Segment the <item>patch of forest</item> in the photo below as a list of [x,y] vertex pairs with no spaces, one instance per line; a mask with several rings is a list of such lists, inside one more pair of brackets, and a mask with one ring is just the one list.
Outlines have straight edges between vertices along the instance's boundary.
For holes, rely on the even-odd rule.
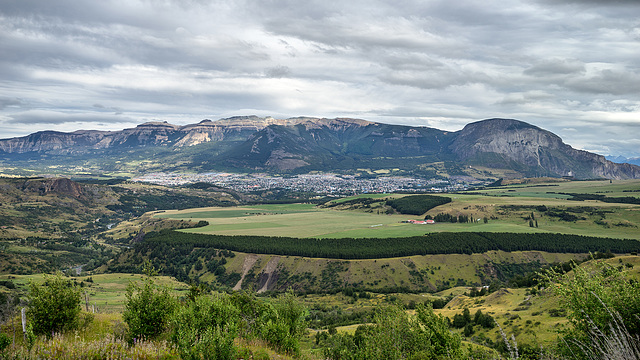
[[195,248],[205,248],[222,249],[247,253],[341,259],[369,259],[438,254],[470,254],[498,250],[510,252],[515,251],[544,251],[554,253],[578,253],[601,252],[627,253],[640,251],[640,242],[635,240],[627,240],[555,233],[533,233],[529,234],[511,233],[468,232],[460,233],[434,233],[421,236],[398,238],[373,238],[327,239],[280,237],[258,236],[230,236],[186,233],[168,230],[147,234],[146,239],[134,246],[134,252],[142,254],[152,254],[160,258],[165,258],[177,253],[188,254]]
[[119,200],[120,204],[107,205],[107,209],[117,212],[129,213],[135,216],[139,216],[147,212],[162,209],[171,209],[175,208],[179,210],[190,208],[206,207],[213,206],[230,206],[236,204],[231,202],[201,196],[178,193],[163,192],[159,194],[135,194],[125,193],[119,196]]
[[108,260],[114,256],[114,250],[105,246],[87,240],[76,238],[50,239],[31,237],[20,239],[0,239],[0,272],[22,275],[51,272],[63,269],[75,273],[76,268],[82,271],[90,271],[107,263]]
[[410,196],[406,196],[401,198],[386,201],[386,204],[401,214],[416,215],[421,215],[433,208],[451,202],[451,198],[431,195],[414,195]]
[[572,197],[567,200],[579,201],[592,200],[596,200],[608,203],[636,204],[640,204],[640,198],[636,197],[629,196],[621,197],[608,197],[604,195],[596,194],[571,193],[570,193],[559,193],[561,194],[568,195]]

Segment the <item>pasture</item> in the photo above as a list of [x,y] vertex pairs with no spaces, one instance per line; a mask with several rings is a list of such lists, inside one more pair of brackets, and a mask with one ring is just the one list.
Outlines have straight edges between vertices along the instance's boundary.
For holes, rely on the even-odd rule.
[[[329,238],[371,238],[417,236],[432,232],[509,232],[518,233],[545,232],[620,238],[640,239],[640,204],[607,203],[595,200],[580,201],[570,200],[568,193],[582,193],[601,194],[610,197],[640,197],[640,181],[611,181],[607,180],[534,184],[522,184],[451,194],[438,194],[452,198],[452,202],[432,209],[424,214],[434,216],[443,212],[454,216],[465,215],[474,220],[470,223],[440,223],[425,225],[402,223],[410,219],[421,220],[424,216],[417,216],[386,213],[385,198],[404,196],[397,194],[367,194],[359,197],[381,201],[362,207],[347,206],[343,207],[323,208],[310,204],[273,204],[233,207],[171,210],[155,215],[155,217],[191,221],[207,220],[209,225],[201,228],[182,230],[188,232],[223,235],[254,235]],[[574,221],[563,221],[556,214],[567,212],[577,217]],[[532,215],[538,226],[531,227],[528,220]],[[358,197],[350,197],[333,201],[341,203]],[[539,211],[542,205],[551,211]]]
[[[127,286],[132,282],[141,284],[144,276],[139,274],[112,273],[108,274],[96,274],[88,276],[76,276],[69,278],[74,280],[82,286],[83,292],[88,296],[90,311],[95,307],[99,313],[120,313],[124,310],[125,296]],[[33,275],[0,275],[0,280],[10,280],[15,283],[17,289],[27,292],[28,284],[31,280],[37,284],[44,282],[44,274],[35,274]],[[188,285],[184,283],[179,282],[173,278],[166,276],[158,276],[153,278],[157,285],[164,286],[171,288],[176,296],[185,296],[188,290]],[[82,305],[83,309],[87,306],[83,297]]]

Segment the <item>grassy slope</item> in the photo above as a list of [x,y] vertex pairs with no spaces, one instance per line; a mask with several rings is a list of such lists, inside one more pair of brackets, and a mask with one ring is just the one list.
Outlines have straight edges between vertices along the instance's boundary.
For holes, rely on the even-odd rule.
[[[303,291],[326,291],[332,288],[340,288],[346,286],[353,286],[374,289],[401,287],[418,290],[445,288],[460,283],[471,285],[486,285],[494,279],[502,276],[498,268],[503,264],[527,264],[538,261],[542,265],[567,261],[578,258],[584,258],[587,254],[554,254],[536,251],[518,252],[509,253],[501,251],[492,251],[482,254],[466,255],[462,254],[417,256],[370,260],[337,260],[237,253],[235,257],[227,259],[226,272],[242,273],[245,260],[249,256],[258,258],[250,270],[258,277],[265,272],[270,261],[278,263],[274,273],[278,280],[267,289],[282,291],[290,287]],[[208,282],[215,280],[215,276],[207,271],[206,267],[200,272],[191,271],[191,275]],[[243,284],[243,288],[259,290],[258,282],[248,279]],[[331,267],[340,269],[332,272]],[[422,277],[416,276],[417,271]]]
[[[514,334],[519,344],[527,343],[532,344],[549,344],[556,339],[557,333],[567,322],[566,317],[552,317],[549,310],[560,309],[557,297],[543,291],[537,295],[531,295],[527,293],[527,289],[503,289],[486,296],[474,298],[470,298],[464,295],[460,295],[453,299],[445,308],[436,312],[449,317],[461,313],[464,308],[468,308],[472,316],[479,308],[484,313],[490,313],[507,334]],[[607,260],[614,265],[626,263],[634,265],[631,270],[626,270],[629,276],[635,278],[640,278],[640,256],[622,256]],[[482,334],[493,340],[499,337],[499,329],[483,330],[476,328],[478,332],[475,336]]]
[[[98,274],[94,275],[73,277],[78,283],[84,283],[83,289],[89,296],[90,304],[98,307],[101,313],[121,313],[124,308],[125,292],[127,285],[131,282],[142,282],[143,276],[139,274],[128,274],[115,273],[111,274]],[[10,280],[14,282],[18,290],[26,292],[28,287],[28,282],[33,280],[36,284],[43,282],[43,274],[37,274],[35,275],[0,275],[0,280]],[[188,285],[166,276],[160,276],[155,278],[156,284],[173,289],[176,295],[183,296],[188,289]],[[90,277],[94,282],[87,282]],[[86,306],[83,300],[83,308]]]
[[[454,287],[435,294],[393,294],[387,295],[379,294],[370,299],[359,299],[355,301],[341,294],[331,295],[310,295],[305,298],[305,302],[311,306],[321,305],[328,308],[338,308],[345,312],[373,309],[390,301],[398,301],[406,305],[411,301],[419,304],[429,298],[455,296],[444,309],[436,310],[436,313],[450,318],[468,308],[472,316],[479,310],[492,316],[508,336],[515,335],[518,345],[528,344],[537,347],[541,345],[551,345],[556,341],[559,330],[566,326],[568,322],[565,316],[552,316],[553,310],[561,309],[557,297],[547,292],[543,291],[531,296],[528,289],[502,289],[484,296],[472,298],[465,295],[470,289],[469,287]],[[623,256],[607,260],[614,265],[626,263],[634,265],[632,269],[626,270],[629,276],[636,278],[640,277],[640,256]],[[494,341],[502,341],[499,328],[489,330],[476,326],[475,332],[469,340],[482,343],[484,337]],[[353,333],[358,325],[338,327],[339,331]],[[452,330],[462,333],[461,330]]]
[[[369,299],[359,299],[355,300],[340,293],[333,295],[308,295],[300,299],[308,308],[321,307],[338,310],[345,313],[371,310],[378,306],[398,301],[406,305],[410,302],[421,303],[428,299],[453,295],[454,299],[443,309],[435,312],[451,318],[467,307],[473,315],[478,309],[493,316],[508,335],[515,334],[518,344],[531,344],[550,345],[556,338],[557,332],[568,321],[563,317],[552,317],[549,310],[559,308],[556,298],[548,293],[542,292],[537,295],[529,295],[527,289],[503,289],[482,297],[470,298],[463,294],[471,289],[467,287],[453,287],[435,294],[375,294]],[[99,307],[100,313],[92,325],[79,335],[84,339],[92,339],[109,334],[117,323],[121,321],[120,314],[123,308],[125,288],[130,281],[141,281],[141,275],[121,274],[92,275],[93,283],[85,282],[89,277],[76,277],[78,282],[83,281],[92,303]],[[628,271],[631,276],[640,277],[640,256],[624,256],[608,260],[614,265],[626,263],[632,264],[633,268]],[[24,290],[29,279],[41,283],[43,275],[17,276],[1,275],[0,280],[11,279],[20,289]],[[174,289],[176,295],[183,297],[187,289],[186,285],[166,277],[158,277],[157,283]],[[484,337],[496,341],[499,337],[498,329],[486,330],[476,327],[475,342]],[[338,327],[339,331],[354,332],[357,325]],[[495,253],[489,255],[504,259],[518,254]],[[392,259],[400,262],[384,262],[392,266],[398,266],[402,262],[406,263],[408,259]],[[460,266],[459,262],[442,262],[450,266],[452,272]],[[309,346],[313,340],[308,340]]]

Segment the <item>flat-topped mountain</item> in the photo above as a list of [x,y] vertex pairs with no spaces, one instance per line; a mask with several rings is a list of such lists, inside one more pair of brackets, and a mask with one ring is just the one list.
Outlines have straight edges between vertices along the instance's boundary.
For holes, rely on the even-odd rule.
[[[102,167],[97,170],[119,168],[115,162],[109,162],[109,157],[118,158],[120,164],[131,158],[159,163],[152,170],[225,170],[271,172],[346,171],[362,168],[379,169],[397,168],[424,175],[429,174],[431,164],[444,162],[447,168],[464,176],[464,168],[470,165],[496,169],[504,169],[526,176],[570,176],[578,178],[610,178],[615,179],[640,178],[640,167],[627,164],[616,164],[599,155],[575,149],[565,143],[557,135],[522,121],[507,119],[488,119],[469,124],[455,133],[433,128],[384,124],[359,119],[341,118],[334,119],[303,117],[284,119],[265,118],[254,116],[239,116],[215,121],[204,120],[196,124],[178,126],[163,122],[150,122],[120,131],[97,131],[85,130],[68,133],[49,131],[39,132],[23,137],[0,140],[0,156],[5,164],[36,159],[62,164],[86,162],[98,157]],[[137,171],[151,170],[141,168]]]

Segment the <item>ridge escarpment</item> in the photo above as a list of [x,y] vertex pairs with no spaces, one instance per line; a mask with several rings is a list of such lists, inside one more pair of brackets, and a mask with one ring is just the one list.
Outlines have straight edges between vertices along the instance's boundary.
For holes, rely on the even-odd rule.
[[[640,178],[640,166],[612,163],[602,156],[573,148],[553,133],[522,121],[510,119],[489,119],[468,124],[460,131],[450,132],[428,127],[384,124],[359,119],[299,117],[285,119],[251,116],[237,116],[215,121],[203,120],[198,123],[180,126],[162,122],[150,122],[119,131],[100,131],[86,130],[69,133],[50,131],[39,132],[23,137],[0,140],[0,156],[5,164],[19,163],[21,159],[46,160],[49,164],[86,162],[97,157],[104,163],[116,153],[123,161],[133,157],[161,162],[153,169],[157,171],[175,170],[174,163],[180,163],[183,169],[276,172],[341,171],[365,168],[381,169],[398,168],[428,175],[429,164],[444,162],[449,169],[459,173],[467,166],[477,166],[494,169],[506,169],[522,176],[566,176],[578,178],[608,178],[615,179]],[[119,168],[114,161],[108,167]]]

